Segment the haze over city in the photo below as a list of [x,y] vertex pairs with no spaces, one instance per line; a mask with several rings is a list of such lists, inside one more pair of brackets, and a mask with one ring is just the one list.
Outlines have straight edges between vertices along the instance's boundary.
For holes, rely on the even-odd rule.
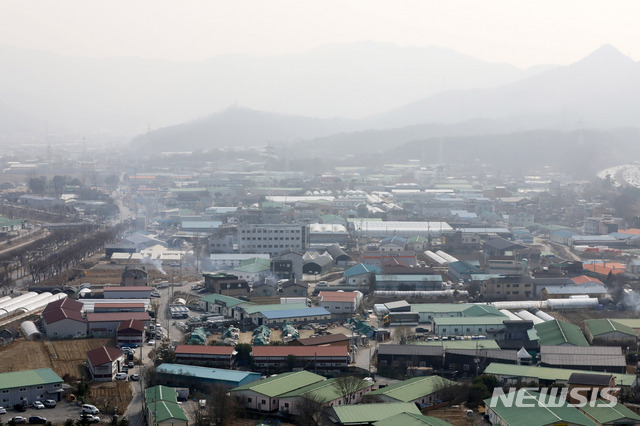
[[562,1],[291,1],[12,1],[0,0],[0,424],[154,426],[509,425],[513,426],[640,424],[640,101],[640,6],[635,2]]

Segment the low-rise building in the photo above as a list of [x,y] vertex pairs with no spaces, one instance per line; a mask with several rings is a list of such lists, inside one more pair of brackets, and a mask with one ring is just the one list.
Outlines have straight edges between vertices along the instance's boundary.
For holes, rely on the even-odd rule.
[[177,394],[176,390],[172,388],[164,386],[156,386],[145,389],[144,406],[147,420],[146,422],[147,426],[163,425],[170,426],[188,426],[188,418],[182,408],[178,403]]
[[140,346],[144,345],[144,339],[145,325],[141,320],[130,319],[121,322],[116,331],[116,341],[118,346],[125,344],[129,345],[134,344]]
[[300,371],[298,372],[284,373],[237,387],[231,390],[231,395],[235,396],[243,407],[248,409],[266,412],[270,412],[278,410],[280,406],[279,401],[280,396],[315,383],[326,381],[325,377],[306,371]]
[[51,368],[43,368],[42,369],[24,370],[0,373],[0,404],[4,407],[9,407],[20,404],[30,404],[36,400],[53,399],[57,401],[61,401],[63,379],[58,376]]
[[504,321],[506,317],[487,315],[479,317],[437,317],[432,320],[432,329],[434,334],[438,336],[464,336],[483,335],[489,338],[500,340],[505,338],[505,329]]
[[392,275],[384,274],[375,275],[376,290],[405,291],[425,291],[442,290],[442,275],[426,274],[394,274]]
[[594,371],[598,371],[620,373],[626,373],[626,360],[619,346],[591,346],[587,347],[579,346],[541,346],[539,354],[540,358],[540,365],[547,367],[565,368]]
[[305,414],[304,408],[301,405],[301,398],[312,398],[324,407],[339,406],[344,404],[347,399],[349,404],[355,404],[361,401],[362,397],[372,390],[373,382],[366,380],[361,380],[361,386],[348,395],[340,387],[336,386],[336,378],[332,378],[327,380],[321,381],[284,394],[279,396],[279,411],[291,415],[298,415]]
[[360,291],[348,292],[321,291],[318,296],[318,304],[333,314],[352,314],[356,312],[362,301],[363,295]]
[[88,313],[86,314],[88,325],[88,334],[97,337],[110,337],[115,336],[121,322],[132,320],[137,320],[142,322],[147,328],[151,320],[150,315],[146,312],[113,312],[109,313]]
[[334,424],[343,425],[369,425],[374,423],[402,413],[421,415],[420,411],[414,403],[397,402],[389,403],[360,404],[352,405],[334,406],[330,408],[327,416]]
[[337,333],[335,334],[330,334],[322,335],[314,337],[299,339],[293,341],[288,344],[291,346],[342,346],[349,349],[351,345],[351,338],[341,333]]
[[343,346],[268,346],[254,346],[252,349],[252,355],[255,367],[263,371],[274,371],[289,370],[307,366],[315,371],[318,370],[342,370],[348,367],[350,358],[348,349]]
[[589,345],[579,327],[573,324],[557,319],[534,325],[534,329],[529,332],[530,339],[538,341],[539,346],[576,346],[587,347]]
[[106,299],[150,299],[151,295],[152,288],[149,286],[136,286],[132,285],[130,286],[123,286],[117,287],[118,286],[105,287],[103,290],[105,300]]
[[608,346],[618,346],[625,348],[635,349],[637,345],[638,336],[634,329],[615,320],[603,318],[604,319],[597,319],[585,320],[585,332],[587,339],[591,345]]
[[206,391],[211,385],[220,385],[230,389],[250,383],[260,379],[261,375],[259,373],[243,371],[214,368],[181,364],[167,363],[162,363],[156,370],[159,382],[165,385],[179,387],[187,387],[194,390]]
[[87,333],[87,322],[81,312],[83,307],[83,303],[67,298],[49,303],[45,308],[42,314],[42,324],[46,335],[51,339],[58,339],[78,337],[84,337]]
[[357,286],[368,286],[374,279],[376,274],[380,274],[382,270],[381,266],[368,264],[360,263],[346,270],[344,273],[345,280],[347,284]]
[[89,351],[87,354],[87,366],[93,381],[112,381],[121,368],[124,364],[124,352],[117,348],[103,346]]
[[383,387],[370,393],[370,395],[376,395],[384,402],[411,402],[423,405],[429,405],[434,403],[438,400],[442,400],[441,392],[445,388],[456,384],[455,382],[439,376],[426,376],[422,377],[416,377]]
[[202,297],[199,302],[199,306],[206,312],[218,315],[222,315],[229,318],[234,318],[236,315],[236,307],[239,305],[245,304],[249,305],[251,303],[232,297],[214,293]]
[[235,359],[237,352],[233,346],[220,346],[182,345],[178,345],[174,351],[176,363],[195,364],[205,364],[209,366],[227,369],[233,368]]

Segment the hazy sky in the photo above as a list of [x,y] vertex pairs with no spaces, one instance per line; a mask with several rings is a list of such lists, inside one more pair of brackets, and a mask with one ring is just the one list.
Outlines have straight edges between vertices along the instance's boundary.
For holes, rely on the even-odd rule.
[[127,56],[193,61],[203,60],[219,54],[236,53],[263,55],[297,53],[325,44],[370,40],[408,46],[442,46],[488,61],[510,63],[522,67],[540,64],[568,64],[583,57],[603,44],[611,44],[635,60],[640,59],[640,26],[636,23],[640,12],[640,3],[634,0],[606,2],[602,0],[414,0],[255,0],[203,0],[181,1],[155,0],[146,1],[126,0],[70,0],[66,1],[0,0],[0,43],[12,46],[45,50],[67,55],[96,57]]

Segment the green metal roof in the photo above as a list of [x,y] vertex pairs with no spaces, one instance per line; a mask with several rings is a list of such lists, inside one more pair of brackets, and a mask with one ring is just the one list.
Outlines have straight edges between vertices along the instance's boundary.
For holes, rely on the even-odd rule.
[[252,303],[237,299],[229,296],[213,293],[215,294],[209,294],[201,298],[203,301],[214,304],[218,301],[223,302],[226,307],[232,307],[241,304],[246,304],[250,305]]
[[500,349],[500,348],[496,341],[492,339],[483,339],[481,340],[456,340],[434,341],[416,341],[410,342],[413,344],[431,346],[442,346],[445,350],[450,349]]
[[[562,423],[575,425],[590,426],[597,426],[597,424],[590,419],[576,408],[571,406],[568,402],[561,403],[558,398],[554,398],[550,395],[544,397],[543,403],[539,403],[540,394],[523,389],[517,390],[525,395],[523,399],[527,405],[533,405],[533,407],[516,407],[515,402],[509,406],[505,406],[504,401],[498,397],[486,399],[484,403],[509,425],[528,426],[538,426],[558,424]],[[514,401],[518,397],[514,395]]]
[[556,319],[555,320],[542,323],[535,325],[534,327],[537,333],[540,346],[552,345],[560,345],[568,343],[575,346],[590,346],[579,327],[573,324]]
[[355,424],[364,424],[386,419],[401,413],[408,413],[420,415],[421,413],[414,403],[397,402],[399,403],[386,403],[364,404],[351,405],[332,407],[339,422],[344,425]]
[[585,320],[585,324],[586,326],[594,337],[604,334],[608,333],[615,332],[626,334],[636,338],[637,335],[632,328],[627,325],[617,322],[617,320],[605,319],[592,319],[590,320]]
[[147,404],[155,402],[160,401],[172,402],[177,403],[177,391],[173,388],[161,385],[160,386],[150,387],[145,390],[145,400]]
[[231,392],[246,390],[251,390],[257,393],[272,397],[281,395],[309,385],[315,383],[326,380],[324,377],[307,371],[302,371],[298,372],[285,373],[262,380],[257,381],[232,389]]
[[405,426],[451,426],[451,423],[434,417],[427,416],[410,413],[401,413],[373,423],[374,426],[396,426],[400,425]]
[[587,404],[579,409],[581,410],[601,424],[637,424],[640,420],[640,416],[622,404],[618,403],[611,407],[597,407],[599,406],[592,407]]
[[[335,386],[336,378],[330,379],[314,383],[310,385],[292,391],[285,394],[279,395],[279,398],[298,397],[305,395],[312,395],[324,403],[331,401],[344,396]],[[358,389],[363,389],[371,385],[371,382],[362,379],[362,386]]]
[[535,378],[550,381],[568,381],[571,373],[582,373],[604,375],[609,375],[613,374],[617,385],[622,386],[632,386],[636,380],[636,376],[632,374],[627,374],[591,371],[555,368],[549,367],[539,367],[523,365],[516,365],[499,363],[493,362],[485,369],[484,374],[490,374],[500,376],[505,376],[531,378]]
[[243,306],[244,311],[249,315],[260,312],[267,312],[283,310],[304,309],[309,307],[304,303],[292,303],[290,304],[279,304],[257,305]]
[[251,273],[256,273],[270,270],[270,260],[266,259],[256,258],[251,258],[253,259],[248,259],[242,262],[240,266],[233,269],[233,271],[237,271]]
[[618,323],[632,328],[633,329],[640,329],[640,319],[617,319],[617,318],[613,320]]
[[155,423],[167,422],[167,420],[178,420],[188,422],[188,419],[184,411],[179,404],[171,402],[163,401],[147,404],[147,408],[149,413],[153,414],[155,418]]
[[456,383],[439,376],[427,376],[425,377],[416,377],[370,392],[369,395],[384,395],[402,402],[408,402],[413,401],[427,395],[435,393],[444,385],[451,385]]
[[490,315],[502,317],[507,317],[504,314],[494,307],[489,305],[473,305],[462,312],[463,316],[468,317],[477,317],[481,316]]
[[0,373],[0,387],[7,389],[8,388],[24,387],[58,383],[62,383],[63,381],[51,368],[43,368],[41,369],[28,370]]

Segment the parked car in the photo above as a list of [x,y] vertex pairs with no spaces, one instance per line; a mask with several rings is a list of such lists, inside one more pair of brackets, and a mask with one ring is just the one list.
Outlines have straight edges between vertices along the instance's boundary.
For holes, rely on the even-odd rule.
[[155,298],[159,298],[161,297],[161,293],[159,292],[152,292],[151,291],[150,296]]
[[129,366],[125,365],[121,367],[121,371],[125,373],[127,373],[129,368],[127,367]]
[[32,403],[32,407],[36,409],[43,409],[45,408],[44,404],[40,401],[35,401]]
[[128,368],[130,369],[135,367],[135,365],[133,361],[129,361],[127,365]]
[[89,414],[81,414],[80,417],[81,422],[83,419],[90,423],[98,423],[100,422],[100,418],[97,416]]
[[48,408],[52,408],[56,407],[57,403],[55,400],[51,399],[46,399],[48,400],[43,401],[44,406]]
[[13,421],[15,423],[27,423],[27,419],[24,417],[20,416],[16,416],[12,418],[9,422]]
[[126,380],[127,378],[127,373],[125,372],[120,372],[115,375],[115,379],[118,380]]
[[6,410],[4,407],[0,406],[0,414],[6,414],[7,411]]
[[28,420],[29,423],[32,424],[45,424],[47,421],[48,420],[44,417],[40,416],[30,416]]
[[14,409],[17,411],[21,412],[25,412],[27,409],[27,408],[26,404],[22,403],[14,405]]
[[148,345],[150,346],[154,346],[156,342],[154,341],[156,340],[152,339],[148,341]]
[[94,405],[88,404],[83,404],[82,407],[82,411],[83,413],[94,414],[99,414],[99,410]]
[[139,381],[140,379],[139,375],[137,374],[132,374],[129,376],[129,380],[132,381]]

